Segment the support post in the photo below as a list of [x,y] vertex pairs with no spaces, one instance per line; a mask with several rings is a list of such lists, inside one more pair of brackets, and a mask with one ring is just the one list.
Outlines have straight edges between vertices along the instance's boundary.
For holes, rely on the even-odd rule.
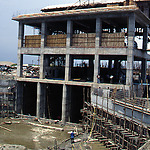
[[17,82],[17,101],[16,106],[17,104],[16,109],[17,113],[23,114],[23,83],[21,82]]
[[128,42],[127,57],[127,63],[126,78],[126,85],[130,85],[132,88],[133,80],[133,68],[134,56],[133,51],[134,53],[134,42],[135,30],[134,32],[135,28],[135,15],[133,14],[131,14],[128,19]]
[[100,62],[99,58],[98,51],[100,44],[101,34],[102,28],[101,19],[100,18],[96,18],[96,31],[95,46],[95,51],[96,49],[95,56],[94,71],[94,75],[93,79],[94,83],[97,83],[97,75],[100,74]]
[[147,50],[148,36],[148,27],[144,27],[143,32],[143,50]]
[[44,84],[38,82],[37,85],[37,105],[36,114],[37,118],[44,117],[45,117],[45,107],[46,93],[46,88]]
[[149,6],[146,4],[145,3],[143,7],[144,7],[143,13],[144,11],[144,13],[149,19]]
[[18,59],[17,62],[18,60],[17,65],[17,75],[18,77],[22,77],[23,73],[22,75],[23,63],[23,54],[19,54],[21,53],[19,51],[17,55],[18,55]]
[[71,78],[71,65],[72,67],[70,52],[71,40],[73,28],[72,30],[73,27],[72,22],[73,21],[69,20],[67,22],[67,32],[66,47],[66,55],[65,70],[65,81],[69,81]]
[[41,48],[44,48],[46,43],[46,23],[44,22],[42,22],[41,27]]
[[41,54],[40,57],[40,79],[41,79],[45,78],[44,69],[44,54]]
[[146,72],[147,64],[147,60],[146,59],[142,59],[142,63],[141,66],[142,64],[141,69],[141,78],[144,84],[145,81],[146,83]]
[[21,22],[19,22],[19,26],[18,37],[18,54],[16,55],[18,55],[17,70],[17,75],[18,77],[22,77],[22,73],[23,61],[23,54],[21,54],[21,47],[23,47],[24,32],[24,24]]
[[63,87],[62,102],[62,123],[64,124],[68,121],[70,121],[70,108],[67,106],[70,106],[71,99],[70,96],[70,88],[69,90],[70,87],[64,84]]
[[72,40],[73,28],[73,24],[71,20],[67,20],[67,34],[66,45],[67,49],[70,48],[71,44],[72,44]]
[[23,43],[24,35],[24,24],[20,22],[19,21],[19,25],[18,38],[18,48],[19,48],[23,47]]

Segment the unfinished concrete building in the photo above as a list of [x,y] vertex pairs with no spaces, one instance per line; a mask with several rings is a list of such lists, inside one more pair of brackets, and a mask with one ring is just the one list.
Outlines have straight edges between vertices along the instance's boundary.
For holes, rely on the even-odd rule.
[[[34,115],[38,117],[43,117],[62,120],[63,124],[67,121],[74,122],[79,122],[82,118],[80,111],[84,106],[84,102],[88,102],[92,104],[101,104],[101,97],[110,97],[110,93],[115,91],[120,92],[124,89],[129,98],[133,96],[132,92],[134,89],[134,96],[144,95],[139,92],[139,85],[141,82],[146,82],[146,64],[150,57],[147,52],[148,34],[150,21],[149,18],[149,1],[128,1],[120,0],[112,2],[104,2],[100,1],[81,3],[81,2],[71,5],[50,6],[43,8],[41,13],[20,15],[12,19],[19,22],[18,49],[18,57],[17,80],[18,88],[17,109],[17,113]],[[32,76],[27,78],[22,75],[23,59],[25,55],[38,56],[40,61],[39,77],[33,78]],[[39,30],[38,34],[25,34],[25,26],[29,26]],[[135,74],[134,73],[135,62],[140,63],[139,79],[134,79]],[[124,111],[122,106],[123,104],[118,102],[115,111]],[[110,102],[109,107],[111,108],[115,106]],[[105,100],[103,105],[108,106],[108,104]],[[149,117],[149,112],[146,115],[145,117]],[[138,40],[142,43],[140,44],[135,40]],[[130,117],[132,113],[127,115]],[[139,114],[135,114],[135,117]]]

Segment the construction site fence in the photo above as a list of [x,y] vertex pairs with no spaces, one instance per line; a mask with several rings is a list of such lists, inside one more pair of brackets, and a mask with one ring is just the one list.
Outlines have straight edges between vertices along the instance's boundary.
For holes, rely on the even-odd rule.
[[[125,88],[120,89],[114,88],[115,89],[98,88],[94,88],[93,92],[95,96],[101,97],[103,98],[107,98],[107,97],[111,99],[112,101],[116,100],[120,102],[123,102],[125,104],[131,104],[133,108],[135,106],[137,106],[141,108],[141,109],[145,109],[149,111],[150,111],[150,104],[149,91],[149,87],[148,85],[144,88],[146,89],[142,88],[138,92],[139,95],[141,95],[141,97],[136,96],[135,92],[137,92],[137,91],[134,91],[134,89],[130,90],[125,90]],[[145,95],[147,96],[143,97],[144,90],[146,94]],[[133,97],[129,96],[132,92],[132,96]]]

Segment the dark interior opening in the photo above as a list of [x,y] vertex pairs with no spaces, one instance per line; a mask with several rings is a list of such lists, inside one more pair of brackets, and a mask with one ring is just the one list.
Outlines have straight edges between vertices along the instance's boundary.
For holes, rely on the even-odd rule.
[[24,91],[23,94],[23,114],[28,115],[30,114],[32,116],[36,116],[36,108],[37,92],[37,84],[35,83],[24,83],[23,90]]
[[71,89],[71,114],[70,121],[72,122],[79,123],[80,121],[81,119],[82,121],[82,116],[81,109],[83,109],[84,101],[90,102],[91,100],[90,96],[91,90],[92,89],[88,87],[72,86]]
[[50,118],[56,120],[61,120],[62,108],[62,90],[63,86],[61,85],[47,84],[46,93],[46,118]]

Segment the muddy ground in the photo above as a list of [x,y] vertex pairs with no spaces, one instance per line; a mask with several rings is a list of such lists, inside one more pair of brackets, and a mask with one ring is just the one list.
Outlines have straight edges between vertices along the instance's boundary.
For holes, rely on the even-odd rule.
[[[70,125],[63,126],[59,123],[55,122],[51,122],[40,120],[38,121],[33,119],[25,119],[19,118],[15,119],[13,118],[9,119],[4,118],[0,118],[0,148],[1,150],[3,145],[4,147],[4,144],[21,145],[25,147],[27,148],[25,149],[49,149],[57,145],[58,145],[60,149],[87,149],[91,149],[96,150],[101,149],[106,150],[106,148],[100,144],[95,142],[93,143],[85,142],[87,139],[88,134],[83,136],[82,134],[78,136],[75,138],[76,142],[72,145],[69,139],[70,139],[70,131],[73,130],[79,134],[83,131],[82,130],[77,124],[77,126],[72,124]],[[9,149],[6,146],[5,147],[5,149]],[[62,142],[65,141],[67,142]]]

